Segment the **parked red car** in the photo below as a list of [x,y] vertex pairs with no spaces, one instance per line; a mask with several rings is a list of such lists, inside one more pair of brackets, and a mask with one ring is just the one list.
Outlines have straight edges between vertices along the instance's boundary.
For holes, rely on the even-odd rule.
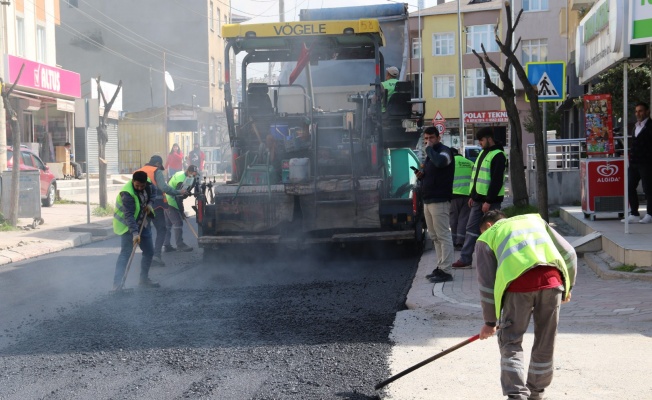
[[[43,206],[50,207],[54,204],[56,193],[56,178],[49,168],[40,158],[37,154],[33,153],[30,149],[21,147],[20,168],[21,171],[36,170],[40,170],[40,188],[42,203]],[[9,146],[7,149],[7,166],[8,170],[11,170],[13,166],[13,148]]]

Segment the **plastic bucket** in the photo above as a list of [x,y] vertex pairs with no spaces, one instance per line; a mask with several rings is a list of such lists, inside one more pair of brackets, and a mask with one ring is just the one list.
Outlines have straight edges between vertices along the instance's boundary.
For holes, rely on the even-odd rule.
[[303,182],[309,179],[310,175],[310,164],[308,158],[293,158],[289,160],[289,178],[290,182]]

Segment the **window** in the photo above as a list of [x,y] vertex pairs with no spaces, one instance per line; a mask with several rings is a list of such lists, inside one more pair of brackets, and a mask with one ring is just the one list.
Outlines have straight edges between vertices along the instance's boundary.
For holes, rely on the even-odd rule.
[[433,77],[433,98],[453,98],[456,96],[455,91],[455,75],[437,75]]
[[27,166],[34,167],[34,163],[33,165],[31,154],[27,152],[22,152],[21,150],[21,155],[23,162],[23,164]]
[[488,52],[495,52],[499,50],[494,37],[495,35],[494,30],[496,25],[478,25],[467,27],[467,33],[466,37],[467,43],[467,53],[472,53],[472,49],[482,55],[482,50],[481,45],[484,44],[485,50]]
[[23,57],[25,56],[25,28],[24,19],[20,17],[17,17],[16,22],[16,27],[17,55]]
[[453,55],[455,54],[454,45],[455,42],[453,33],[443,33],[439,34],[433,34],[433,43],[432,56],[442,56]]
[[[475,97],[490,96],[494,94],[485,86],[483,69],[479,68],[477,69],[465,70],[465,75],[464,79],[465,83],[465,97]],[[498,85],[499,83],[499,77],[497,72],[493,68],[489,70],[490,78],[492,82]]]
[[215,83],[215,61],[214,57],[211,57],[209,67],[210,71],[209,72],[210,78],[210,82],[213,86]]
[[211,31],[214,31],[214,17],[213,13],[214,5],[213,1],[210,1],[209,4],[209,26]]
[[521,64],[524,65],[528,62],[540,62],[547,61],[547,39],[534,39],[532,40],[524,40],[521,45],[522,51],[522,55]]
[[46,34],[45,27],[41,26],[37,26],[36,31],[36,61],[42,63],[47,63],[47,57],[46,59],[47,54],[46,49],[47,44],[46,39]]
[[413,38],[412,43],[412,58],[419,59],[421,58],[421,43],[420,38]]
[[219,62],[218,63],[217,73],[217,77],[219,84],[219,86],[220,90],[223,86],[222,71],[222,65],[221,61]]
[[220,23],[221,25],[220,17],[221,13],[219,8],[217,8],[216,11],[216,17],[217,29],[218,35],[221,35],[221,28]]
[[548,0],[523,0],[523,9],[525,12],[530,11],[544,11],[548,10]]

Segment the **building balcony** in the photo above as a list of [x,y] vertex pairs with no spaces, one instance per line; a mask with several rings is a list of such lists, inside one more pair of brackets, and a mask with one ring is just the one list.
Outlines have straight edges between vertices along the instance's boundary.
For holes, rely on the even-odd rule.
[[576,11],[578,11],[582,9],[588,9],[592,7],[592,5],[596,3],[596,1],[594,0],[571,0],[570,2],[570,6],[571,10]]

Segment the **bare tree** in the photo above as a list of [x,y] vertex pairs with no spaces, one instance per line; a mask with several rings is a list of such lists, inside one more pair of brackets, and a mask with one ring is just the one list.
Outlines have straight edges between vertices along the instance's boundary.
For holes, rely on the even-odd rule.
[[98,91],[98,99],[101,99],[104,107],[103,115],[100,117],[99,124],[97,128],[98,146],[99,181],[99,202],[101,208],[107,208],[107,165],[105,153],[108,140],[107,126],[106,122],[111,108],[121,89],[122,82],[120,79],[116,90],[110,101],[107,103],[105,96],[102,90],[100,77],[99,75],[96,79]]
[[25,65],[23,63],[16,79],[9,89],[5,90],[4,83],[0,77],[0,87],[3,89],[1,94],[5,104],[6,118],[10,121],[13,143],[13,154],[12,180],[10,196],[10,214],[8,217],[9,224],[13,226],[17,225],[19,205],[20,181],[20,160],[21,154],[20,147],[21,143],[20,124],[15,111],[9,98],[16,85],[19,81]]
[[[546,163],[542,129],[542,119],[539,109],[538,92],[535,86],[531,85],[523,68],[515,54],[521,41],[520,37],[512,47],[514,33],[522,15],[523,9],[518,14],[515,21],[512,20],[510,2],[506,0],[505,5],[507,24],[507,29],[505,43],[501,40],[498,34],[498,24],[495,31],[495,40],[502,54],[506,57],[504,69],[488,57],[485,47],[481,44],[483,55],[482,57],[473,49],[474,54],[479,60],[484,72],[485,85],[504,101],[511,129],[510,142],[510,157],[509,162],[510,180],[514,205],[529,205],[523,160],[522,143],[522,132],[520,118],[515,102],[515,92],[513,83],[509,76],[509,69],[513,66],[517,76],[524,87],[525,92],[530,101],[531,118],[534,129],[537,181],[537,190],[538,210],[543,219],[548,221],[547,165]],[[503,85],[502,89],[491,81],[486,64],[488,64],[497,71]]]

